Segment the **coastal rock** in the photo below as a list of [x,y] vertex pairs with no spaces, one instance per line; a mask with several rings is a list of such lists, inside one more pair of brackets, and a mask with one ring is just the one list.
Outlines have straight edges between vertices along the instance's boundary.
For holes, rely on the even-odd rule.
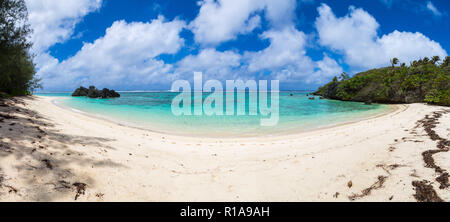
[[97,98],[101,97],[100,94],[99,90],[97,90],[94,86],[90,86],[88,92],[88,97],[91,98]]
[[106,88],[104,88],[100,93],[101,98],[115,98],[120,97],[120,94],[114,91],[115,90],[110,90]]
[[89,89],[88,91],[88,89],[84,87],[79,87],[81,88],[76,89],[72,95],[73,97],[88,96]]
[[102,89],[104,90],[99,90],[94,87],[96,86],[90,86],[89,89],[85,88],[86,87],[81,87],[75,90],[73,94],[71,95],[74,97],[86,96],[90,98],[115,98],[120,97],[120,94],[114,91],[115,90],[110,90],[106,88]]
[[309,100],[315,100],[315,97],[309,97]]

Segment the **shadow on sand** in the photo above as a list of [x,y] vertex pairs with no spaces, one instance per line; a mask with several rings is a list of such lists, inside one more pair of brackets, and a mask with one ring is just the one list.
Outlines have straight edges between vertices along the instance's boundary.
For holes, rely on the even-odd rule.
[[[32,97],[24,97],[5,100],[0,100],[0,200],[48,201],[61,200],[77,200],[83,195],[87,189],[95,184],[95,179],[88,175],[75,172],[76,166],[91,167],[124,167],[124,166],[102,157],[100,153],[115,149],[105,144],[113,140],[105,138],[69,135],[59,132],[51,121],[33,110],[26,108],[26,102],[37,99]],[[87,156],[82,149],[99,149],[99,156]],[[7,195],[16,195],[12,197]]]

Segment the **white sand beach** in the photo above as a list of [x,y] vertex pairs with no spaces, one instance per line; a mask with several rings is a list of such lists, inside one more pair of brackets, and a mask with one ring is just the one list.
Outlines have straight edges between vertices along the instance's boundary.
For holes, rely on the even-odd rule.
[[[425,164],[422,153],[428,150],[437,150],[440,144],[444,146],[450,137],[450,108],[420,104],[398,105],[396,111],[385,115],[339,126],[303,133],[282,136],[228,139],[189,137],[166,135],[124,126],[71,111],[52,104],[54,98],[33,96],[8,102],[0,108],[0,201],[308,201],[415,201],[416,188],[413,183],[424,182],[419,193],[435,193],[443,201],[450,201],[450,188],[446,187],[445,174],[450,168],[450,152],[438,152],[432,155],[435,167]],[[433,112],[441,112],[436,119],[434,142],[423,125],[416,123],[428,115],[433,116]],[[436,167],[441,169],[441,173],[437,172]]]

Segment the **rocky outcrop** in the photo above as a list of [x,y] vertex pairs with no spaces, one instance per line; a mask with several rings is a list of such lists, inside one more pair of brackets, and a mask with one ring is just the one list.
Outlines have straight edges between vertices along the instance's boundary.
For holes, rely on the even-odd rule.
[[99,90],[94,87],[95,86],[90,86],[89,89],[85,88],[86,87],[81,87],[75,90],[73,94],[71,95],[74,97],[78,97],[85,96],[91,98],[115,98],[120,97],[120,94],[114,91],[115,90],[110,90],[106,88],[102,89],[104,90]]
[[88,89],[84,87],[81,87],[77,89],[73,92],[72,96],[75,97],[88,96],[89,89],[88,91]]

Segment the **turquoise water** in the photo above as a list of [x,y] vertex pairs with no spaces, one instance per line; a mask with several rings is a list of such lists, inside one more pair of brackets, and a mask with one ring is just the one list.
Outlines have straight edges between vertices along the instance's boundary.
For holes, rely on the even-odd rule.
[[[120,98],[110,99],[91,99],[83,97],[71,97],[69,93],[36,94],[38,95],[55,97],[60,105],[119,122],[155,131],[198,136],[224,137],[270,135],[310,130],[362,119],[389,111],[392,107],[378,104],[367,106],[362,103],[325,100],[309,100],[305,92],[280,92],[279,103],[279,121],[276,126],[266,127],[260,125],[260,119],[269,117],[259,115],[253,116],[248,115],[242,116],[229,116],[225,115],[221,116],[214,115],[210,116],[175,116],[171,110],[172,99],[179,93],[163,92],[122,92]],[[248,113],[248,107],[260,105],[258,103],[252,104],[246,99],[246,112]],[[209,96],[205,94],[203,98]]]

